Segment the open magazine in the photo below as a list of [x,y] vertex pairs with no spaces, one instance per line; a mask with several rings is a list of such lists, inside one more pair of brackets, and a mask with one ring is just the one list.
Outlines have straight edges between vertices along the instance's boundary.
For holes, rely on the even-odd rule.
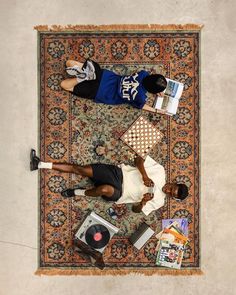
[[184,88],[184,84],[177,81],[173,80],[167,78],[167,86],[164,92],[164,96],[157,96],[157,97],[154,103],[154,108],[159,110],[165,113],[166,114],[171,116],[176,114],[178,108],[179,100],[181,97]]
[[156,259],[156,265],[166,267],[177,269],[180,269],[183,257],[184,251],[184,245],[179,243],[171,242],[164,240],[160,242],[158,253]]

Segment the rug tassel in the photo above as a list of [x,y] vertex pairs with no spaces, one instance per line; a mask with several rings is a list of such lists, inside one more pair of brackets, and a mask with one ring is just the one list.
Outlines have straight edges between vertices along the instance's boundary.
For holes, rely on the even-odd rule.
[[50,269],[44,268],[39,268],[35,273],[35,275],[40,275],[38,276],[45,275],[51,276],[58,275],[67,275],[65,276],[72,275],[98,275],[96,276],[105,275],[111,275],[115,276],[120,275],[120,276],[134,274],[150,276],[153,275],[158,275],[165,276],[163,275],[178,276],[201,275],[205,274],[199,269],[176,270],[170,269],[145,270],[136,270],[138,271],[128,269],[126,270],[118,270],[120,269],[112,270],[106,270],[88,269],[84,270],[72,269],[59,269],[54,268]]
[[73,31],[94,31],[92,30],[101,31],[116,31],[123,30],[121,31],[130,30],[165,30],[171,30],[182,31],[186,30],[195,31],[199,31],[203,28],[203,24],[150,24],[140,25],[142,24],[134,25],[124,25],[115,24],[111,25],[72,25],[39,25],[34,27],[34,29],[40,32],[52,32]]

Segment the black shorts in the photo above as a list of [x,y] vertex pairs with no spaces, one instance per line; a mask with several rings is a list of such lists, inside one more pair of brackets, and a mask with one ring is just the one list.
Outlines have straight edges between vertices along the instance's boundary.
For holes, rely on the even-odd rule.
[[[83,98],[94,99],[96,96],[100,83],[102,75],[103,70],[100,67],[96,62],[92,61],[95,68],[96,78],[95,80],[84,81],[80,83],[77,84],[74,88],[72,92],[75,95]],[[84,67],[86,66],[87,60],[86,60],[83,66]]]
[[114,193],[112,197],[102,196],[105,200],[110,201],[116,201],[121,197],[122,193],[123,176],[121,168],[118,167],[114,165],[100,164],[91,164],[91,165],[93,172],[93,178],[91,179],[94,183],[95,187],[102,185],[111,185],[114,189]]

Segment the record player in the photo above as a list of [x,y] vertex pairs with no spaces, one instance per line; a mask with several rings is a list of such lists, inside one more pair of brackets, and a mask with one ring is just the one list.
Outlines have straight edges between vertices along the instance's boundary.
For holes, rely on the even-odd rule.
[[75,235],[75,237],[91,247],[102,253],[112,237],[115,234],[119,231],[119,229],[98,215],[94,212],[91,212],[86,218],[78,230]]

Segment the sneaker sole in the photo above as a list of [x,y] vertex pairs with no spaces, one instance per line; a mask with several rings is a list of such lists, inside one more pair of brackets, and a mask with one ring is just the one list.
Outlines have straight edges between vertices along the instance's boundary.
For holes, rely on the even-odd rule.
[[67,74],[69,74],[71,76],[76,76],[77,78],[84,79],[87,77],[86,73],[81,72],[74,68],[67,68],[66,70]]
[[33,149],[31,149],[30,156],[30,171],[34,171],[35,170],[33,164],[33,159],[36,155],[36,151]]
[[75,195],[69,196],[62,194],[66,191],[62,191],[61,194],[64,198],[71,198],[75,197]]

